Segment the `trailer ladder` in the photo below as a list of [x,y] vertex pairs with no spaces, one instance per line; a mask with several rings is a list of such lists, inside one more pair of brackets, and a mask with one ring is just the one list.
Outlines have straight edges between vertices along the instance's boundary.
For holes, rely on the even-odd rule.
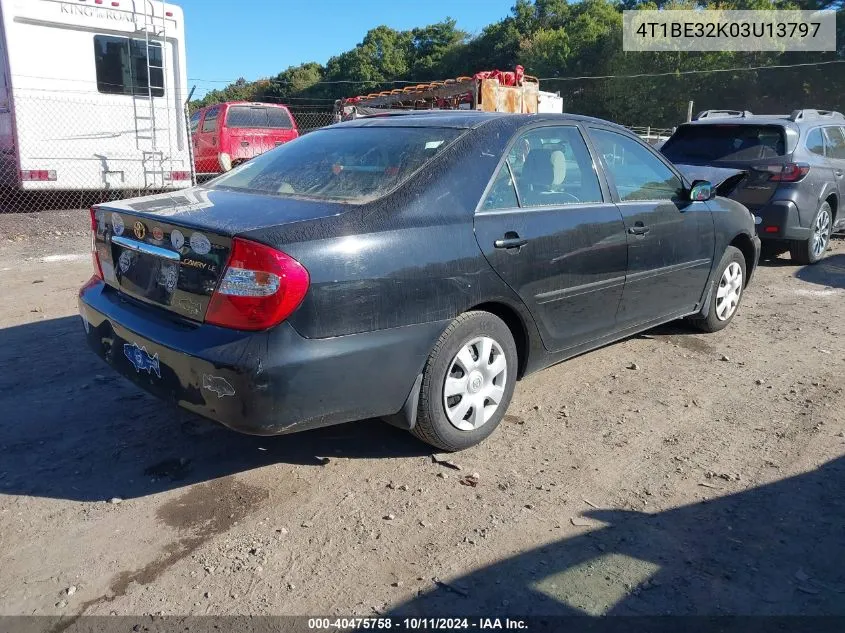
[[[167,103],[166,79],[167,60],[166,15],[163,1],[149,0],[140,0],[141,10],[136,12],[143,21],[136,20],[136,32],[143,35],[146,71],[146,92],[133,94],[135,110],[137,147],[141,152],[145,189],[162,189],[165,184],[165,173],[172,172],[171,123],[171,113]],[[158,90],[163,94],[166,116],[163,139],[158,128],[155,94]],[[153,74],[156,70],[160,74],[162,85],[154,84]],[[160,64],[154,63],[153,58],[160,59]],[[160,12],[155,10],[155,5],[160,5]]]

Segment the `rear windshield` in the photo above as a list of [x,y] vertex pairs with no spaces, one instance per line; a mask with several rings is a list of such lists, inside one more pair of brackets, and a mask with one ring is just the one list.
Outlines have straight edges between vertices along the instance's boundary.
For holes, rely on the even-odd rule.
[[774,125],[730,124],[722,125],[709,124],[682,126],[675,133],[661,148],[662,153],[674,163],[721,161],[739,161],[772,158],[785,155],[785,135],[782,127]]
[[228,109],[226,120],[226,126],[230,128],[260,128],[283,129],[293,129],[293,123],[286,109],[261,106],[233,106]]
[[299,196],[318,199],[358,202],[364,202],[380,197],[394,188],[438,154],[464,130],[437,128],[351,127],[315,131],[250,160],[229,173],[214,180],[211,184],[216,187],[284,196]]

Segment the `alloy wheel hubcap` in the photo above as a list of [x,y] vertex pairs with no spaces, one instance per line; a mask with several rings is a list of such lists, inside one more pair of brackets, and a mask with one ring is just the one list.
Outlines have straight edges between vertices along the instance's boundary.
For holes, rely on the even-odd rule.
[[467,431],[478,429],[490,420],[498,409],[503,398],[507,377],[507,362],[503,351],[499,343],[490,337],[483,336],[472,339],[461,348],[451,362],[445,380],[443,392],[443,401],[447,417],[452,425],[460,430]]
[[830,214],[826,211],[822,211],[819,215],[815,223],[813,235],[812,250],[815,257],[819,257],[826,249],[829,237],[831,222]]
[[715,312],[718,320],[724,321],[731,317],[738,306],[743,284],[743,276],[741,266],[736,262],[731,262],[722,274],[717,291]]

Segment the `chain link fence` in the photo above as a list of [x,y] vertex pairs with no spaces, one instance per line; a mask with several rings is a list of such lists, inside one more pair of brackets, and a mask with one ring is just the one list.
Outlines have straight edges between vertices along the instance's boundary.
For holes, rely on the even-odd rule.
[[[0,104],[0,214],[54,210],[85,209],[96,203],[188,188],[196,181],[195,164],[196,153],[203,150],[191,138],[187,119],[182,104],[159,98],[94,95],[77,91],[61,92],[32,89],[16,89],[7,104]],[[292,112],[301,135],[333,123],[333,112],[303,108]]]
[[16,89],[5,107],[0,107],[0,212],[84,208],[95,202],[141,195],[150,192],[180,189],[191,186],[193,174],[190,143],[183,109],[178,103],[159,98],[117,96],[76,92],[61,92],[32,89]]
[[[96,203],[188,188],[198,179],[194,167],[205,150],[199,140],[192,142],[188,120],[180,104],[162,99],[114,97],[73,92],[63,93],[34,90],[16,90],[8,108],[0,108],[0,213],[85,209]],[[335,123],[333,112],[313,107],[290,107],[300,135]],[[631,127],[635,132],[649,142],[664,140],[673,130],[647,127]]]
[[292,114],[296,122],[300,134],[304,134],[309,132],[329,125],[335,122],[333,111],[297,110],[289,106]]

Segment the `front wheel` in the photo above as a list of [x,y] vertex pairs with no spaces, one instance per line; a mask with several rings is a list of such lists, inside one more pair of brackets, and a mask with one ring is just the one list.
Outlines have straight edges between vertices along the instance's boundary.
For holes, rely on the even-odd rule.
[[796,263],[802,265],[815,264],[823,258],[830,240],[833,222],[832,209],[827,201],[822,204],[813,221],[810,237],[806,240],[793,242],[790,246],[791,259]]
[[513,395],[518,365],[516,348],[512,334],[503,321],[491,313],[480,311],[472,311],[463,314],[453,321],[440,337],[429,356],[423,375],[417,420],[412,432],[423,441],[445,451],[463,450],[479,443],[493,432],[501,421]]
[[716,276],[717,282],[711,288],[707,313],[690,319],[691,324],[705,332],[715,332],[725,328],[736,314],[745,285],[746,275],[746,265],[744,257],[741,251],[735,247],[728,246],[720,262]]

